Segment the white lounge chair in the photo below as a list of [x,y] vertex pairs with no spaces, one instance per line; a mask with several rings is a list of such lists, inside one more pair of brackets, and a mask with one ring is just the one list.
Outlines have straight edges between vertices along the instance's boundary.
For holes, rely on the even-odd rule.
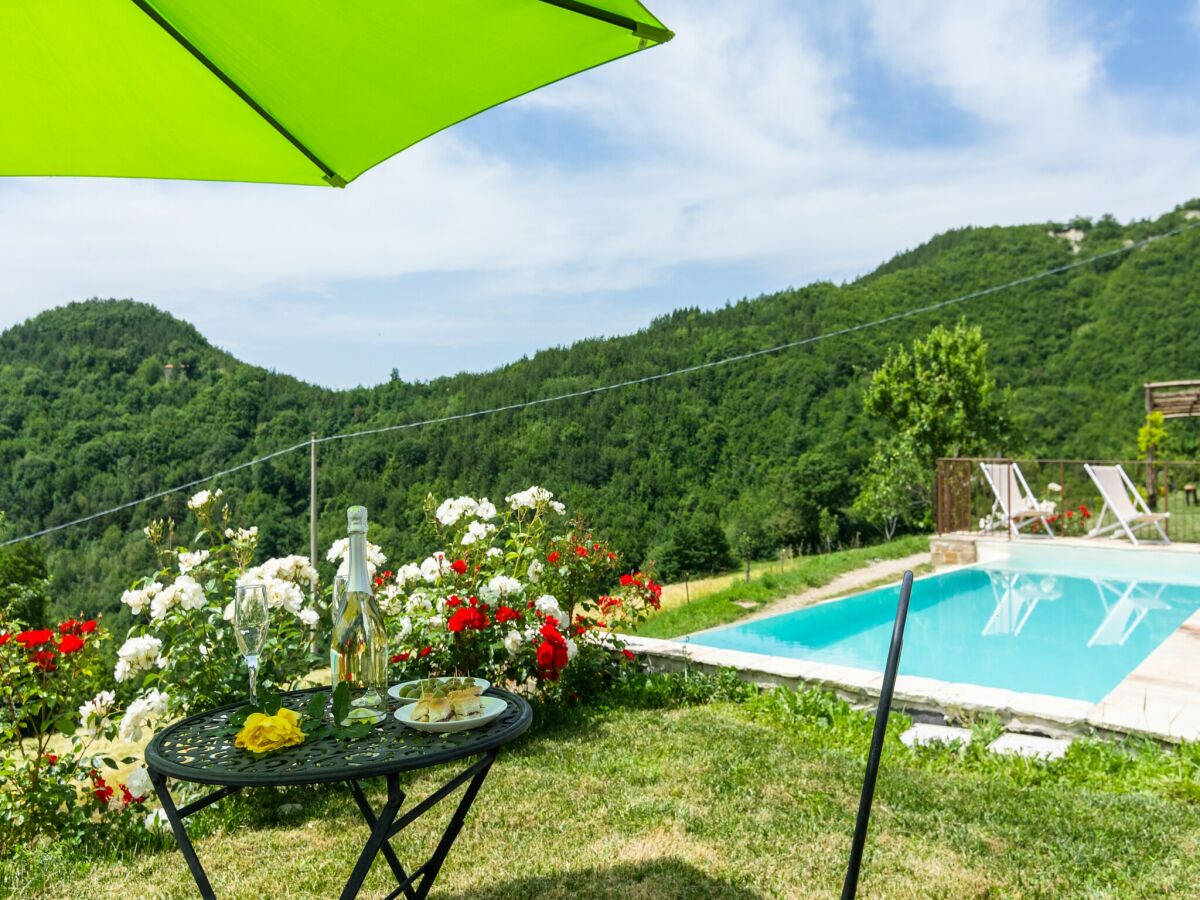
[[[1089,533],[1088,537],[1096,537],[1120,531],[1134,544],[1141,543],[1134,532],[1151,526],[1158,531],[1159,539],[1150,541],[1157,543],[1171,543],[1162,525],[1169,517],[1169,513],[1152,513],[1120,464],[1107,466],[1085,464],[1085,469],[1097,488],[1103,500],[1103,506],[1096,525]],[[1103,521],[1109,512],[1116,521],[1106,526]]]
[[[1101,601],[1106,609],[1105,617],[1088,642],[1086,646],[1122,646],[1151,611],[1170,608],[1168,604],[1159,597],[1164,587],[1160,585],[1154,594],[1139,588],[1138,581],[1129,582],[1123,585],[1102,580],[1096,582]],[[1117,598],[1110,605],[1110,597]]]
[[1054,538],[1054,533],[1047,519],[1052,513],[1042,508],[1038,500],[1034,496],[1016,463],[994,463],[980,462],[981,469],[996,499],[992,509],[992,519],[999,513],[1013,537],[1019,537],[1022,530],[1040,521],[1048,536]]

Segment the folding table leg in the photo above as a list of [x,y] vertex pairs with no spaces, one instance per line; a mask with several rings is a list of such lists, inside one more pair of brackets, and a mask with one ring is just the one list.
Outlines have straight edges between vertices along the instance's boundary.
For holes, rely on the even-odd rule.
[[431,888],[446,858],[464,823],[467,814],[495,758],[495,751],[490,751],[485,762],[469,783],[450,822],[430,859],[423,867],[423,877],[416,893],[417,900],[424,900]]
[[[352,794],[369,828],[373,829],[377,827],[378,820],[361,787],[357,781],[351,780],[349,783]],[[403,885],[410,880],[403,867],[390,844],[390,840],[386,836],[381,846],[381,850],[389,864],[398,882]],[[412,890],[408,890],[405,894],[410,894]],[[401,804],[404,798],[401,794]]]
[[150,777],[152,784],[166,814],[178,846],[185,859],[202,897],[206,900],[215,900],[215,894],[199,861],[181,818],[168,790],[165,777],[151,770]]
[[399,785],[399,775],[390,773],[387,777],[387,799],[379,814],[370,836],[341,894],[341,900],[353,900],[357,895],[377,855],[387,839],[390,828],[404,797]]

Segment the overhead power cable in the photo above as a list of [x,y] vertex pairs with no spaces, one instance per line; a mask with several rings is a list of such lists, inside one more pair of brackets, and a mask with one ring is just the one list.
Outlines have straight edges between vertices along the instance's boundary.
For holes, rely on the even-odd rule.
[[[316,444],[338,441],[471,419],[589,396],[740,362],[866,330],[988,296],[1091,265],[1102,260],[1134,251],[1151,243],[1200,228],[1200,221],[1194,221],[1159,234],[1079,260],[999,284],[919,307],[901,311],[881,318],[770,347],[641,377],[531,400],[393,425],[342,433],[316,438]],[[1,542],[0,546],[6,546],[53,533],[192,488],[250,467],[311,446],[310,439],[223,470],[108,509]]]

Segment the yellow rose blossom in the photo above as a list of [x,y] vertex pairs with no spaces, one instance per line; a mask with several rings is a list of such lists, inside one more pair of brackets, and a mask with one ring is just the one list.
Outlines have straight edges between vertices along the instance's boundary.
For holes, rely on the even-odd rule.
[[259,753],[267,752],[302,743],[305,737],[298,724],[300,715],[292,710],[281,706],[276,714],[253,713],[247,717],[244,726],[234,739],[235,746]]

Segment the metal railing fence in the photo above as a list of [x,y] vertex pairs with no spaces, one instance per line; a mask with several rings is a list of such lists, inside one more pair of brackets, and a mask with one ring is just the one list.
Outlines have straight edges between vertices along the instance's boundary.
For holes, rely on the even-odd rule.
[[[977,533],[1012,534],[997,507],[995,492],[985,477],[980,463],[1018,466],[1035,498],[1046,505],[1048,523],[1057,535],[1084,536],[1097,524],[1104,501],[1083,466],[1121,464],[1152,511],[1170,513],[1165,526],[1172,542],[1200,542],[1200,461],[1157,460],[1151,464],[1141,460],[1085,459],[1043,459],[992,457],[958,457],[937,459],[934,510],[937,533]],[[1044,529],[1038,521],[1024,531],[1036,534]],[[996,489],[1010,491],[1010,479]],[[1010,510],[1015,498],[1004,498]]]

